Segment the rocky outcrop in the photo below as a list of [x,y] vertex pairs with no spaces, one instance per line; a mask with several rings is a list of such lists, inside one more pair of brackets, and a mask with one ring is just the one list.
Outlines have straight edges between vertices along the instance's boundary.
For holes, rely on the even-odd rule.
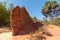
[[38,22],[35,23],[31,20],[29,15],[25,8],[25,7],[20,8],[18,5],[17,7],[12,10],[12,12],[10,20],[10,25],[12,29],[12,34],[15,35],[19,35],[28,34],[32,32],[36,32],[34,31],[36,30],[41,26],[42,26],[44,25]]

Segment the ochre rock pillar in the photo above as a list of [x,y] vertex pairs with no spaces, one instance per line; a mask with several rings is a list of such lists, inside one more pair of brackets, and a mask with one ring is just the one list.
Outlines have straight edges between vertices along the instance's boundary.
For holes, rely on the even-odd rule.
[[[13,9],[12,11],[12,13],[10,18],[10,25],[12,29],[12,33],[15,36],[15,35],[23,35],[23,34],[28,34],[35,31],[36,29],[38,29],[38,27],[40,26],[40,23],[39,22],[35,23],[30,19],[30,17],[28,13],[26,10],[25,7],[20,8],[18,5],[16,8]],[[41,24],[41,25],[43,25]]]

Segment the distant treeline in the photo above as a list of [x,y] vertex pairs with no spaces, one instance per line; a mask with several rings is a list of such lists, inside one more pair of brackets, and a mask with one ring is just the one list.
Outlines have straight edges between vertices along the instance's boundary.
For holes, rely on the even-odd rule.
[[0,27],[5,26],[10,26],[10,17],[11,11],[13,8],[13,4],[10,4],[8,8],[6,6],[6,2],[0,2]]

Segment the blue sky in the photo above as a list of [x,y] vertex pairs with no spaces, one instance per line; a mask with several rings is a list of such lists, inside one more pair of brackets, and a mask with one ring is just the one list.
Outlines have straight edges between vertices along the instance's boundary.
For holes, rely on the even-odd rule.
[[[15,6],[14,7],[18,6],[23,7],[21,6],[25,6],[26,9],[30,15],[30,16],[35,17],[36,17],[41,20],[42,20],[44,16],[41,14],[41,9],[44,4],[46,1],[47,0],[0,0],[0,2],[2,2],[6,1],[7,2],[7,6],[8,8],[10,3],[11,3]],[[60,0],[57,0],[58,3],[60,3]]]

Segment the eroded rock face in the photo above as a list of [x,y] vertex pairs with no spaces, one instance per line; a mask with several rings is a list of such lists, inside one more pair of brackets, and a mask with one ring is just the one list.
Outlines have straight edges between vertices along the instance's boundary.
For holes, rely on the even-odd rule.
[[12,12],[10,20],[10,25],[12,29],[12,34],[15,35],[19,35],[28,34],[35,31],[36,30],[41,26],[42,26],[44,25],[38,22],[35,23],[31,20],[29,15],[25,8],[25,7],[20,8],[18,5],[17,7],[12,10]]

